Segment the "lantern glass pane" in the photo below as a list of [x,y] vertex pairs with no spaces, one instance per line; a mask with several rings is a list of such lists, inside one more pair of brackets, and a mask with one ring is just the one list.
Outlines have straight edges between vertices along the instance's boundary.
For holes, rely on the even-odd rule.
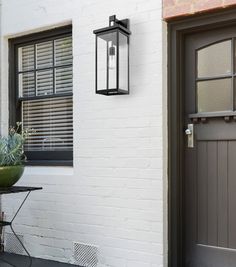
[[117,33],[115,32],[112,32],[104,34],[98,36],[97,43],[97,88],[98,90],[102,90],[106,89],[108,90],[113,89],[117,89],[117,78],[116,80],[117,74]]
[[128,37],[125,35],[119,32],[119,89],[121,90],[128,91]]
[[107,49],[107,42],[103,39],[98,37],[97,42],[97,88],[98,90],[102,90],[106,89],[107,85],[106,86],[107,76],[107,57],[106,53]]
[[108,42],[108,77],[109,81],[108,84],[108,88],[112,90],[112,89],[116,90],[117,88],[117,49],[117,32],[114,32],[110,34],[110,39]]

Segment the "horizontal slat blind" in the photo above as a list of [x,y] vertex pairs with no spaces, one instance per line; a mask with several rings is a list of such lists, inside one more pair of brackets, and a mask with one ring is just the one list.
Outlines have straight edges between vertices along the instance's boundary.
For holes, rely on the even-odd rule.
[[34,68],[34,45],[30,45],[28,46],[20,47],[18,50],[18,67],[19,71],[24,71],[33,70]]
[[[67,96],[73,91],[72,62],[72,39],[71,35],[66,35],[45,41],[41,40],[33,44],[23,46],[18,48],[18,67],[17,71],[18,77],[18,88],[20,97],[24,97],[21,101],[21,113],[23,128],[34,129],[33,133],[27,138],[25,145],[25,151],[33,152],[42,151],[73,151],[73,101],[72,96]],[[60,95],[67,94],[63,96]],[[31,97],[31,99],[26,98]]]
[[30,97],[35,96],[35,77],[34,72],[27,72],[19,74],[19,78],[18,76],[20,86],[19,90],[19,94],[24,97]]
[[72,150],[73,146],[73,104],[72,97],[57,97],[53,98],[41,99],[26,101],[22,101],[22,108],[23,128],[30,128],[34,129],[34,133],[29,136],[25,144],[25,151],[55,151]]
[[60,94],[63,93],[67,92],[68,93],[72,91],[72,66],[68,66],[70,67],[66,67],[56,68],[55,75],[55,92]]
[[31,45],[20,47],[18,49],[18,79],[19,95],[22,97],[27,97],[68,93],[72,92],[72,36],[65,36],[67,37],[58,38],[54,40],[36,43],[35,45]]
[[54,42],[55,46],[55,64],[56,66],[61,65],[65,65],[72,64],[72,39],[70,35],[69,37],[68,37],[57,39]]
[[37,69],[41,68],[52,67],[53,65],[53,41],[48,41],[50,42],[44,42],[37,44],[36,45],[36,60],[37,64],[36,65]]
[[37,90],[36,94],[37,96],[44,95],[49,95],[53,94],[53,70],[51,69],[48,69],[46,70],[37,71],[36,73],[37,79],[36,83],[37,87],[36,86]]

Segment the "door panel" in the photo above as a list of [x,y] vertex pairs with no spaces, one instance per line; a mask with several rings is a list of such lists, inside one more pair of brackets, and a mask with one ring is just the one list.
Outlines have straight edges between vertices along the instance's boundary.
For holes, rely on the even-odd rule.
[[224,141],[218,141],[218,150],[217,165],[218,163],[217,169],[218,177],[217,181],[218,191],[218,246],[223,247],[227,247],[228,243],[228,231],[227,227],[228,223],[228,173],[228,142]]
[[[208,222],[207,218],[208,213],[208,209],[206,204],[208,200],[207,189],[208,189],[207,182],[207,171],[208,167],[207,156],[207,142],[197,142],[196,144],[198,149],[197,152],[197,239],[198,243],[203,244],[207,244],[208,228],[207,226]],[[201,190],[198,189],[201,188]]]
[[[187,147],[187,136],[185,141],[184,158],[184,185],[183,189],[184,227],[183,231],[184,237],[184,251],[185,267],[236,267],[236,261],[236,118],[235,67],[236,63],[235,58],[236,28],[219,29],[188,35],[185,40],[185,97],[184,101],[185,125],[194,123],[194,148]],[[198,87],[201,82],[205,86]]]
[[228,240],[228,248],[236,248],[236,160],[235,162],[236,156],[236,142],[230,141],[228,145]]

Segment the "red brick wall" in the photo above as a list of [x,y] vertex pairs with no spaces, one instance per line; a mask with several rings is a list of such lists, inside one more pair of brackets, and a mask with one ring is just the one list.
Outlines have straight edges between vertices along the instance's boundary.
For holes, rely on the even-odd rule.
[[194,14],[200,12],[208,11],[221,8],[225,8],[232,5],[236,5],[236,0],[163,0],[163,17],[165,20],[169,20],[172,18]]

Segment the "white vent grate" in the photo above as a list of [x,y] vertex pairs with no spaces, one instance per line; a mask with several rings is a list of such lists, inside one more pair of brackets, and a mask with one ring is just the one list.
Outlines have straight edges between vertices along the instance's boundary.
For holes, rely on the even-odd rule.
[[[17,239],[13,233],[6,233],[5,236],[5,251],[9,253],[20,254],[24,254],[24,250],[18,239]],[[23,235],[21,235],[17,234],[18,238],[20,239],[23,244],[24,242],[24,240]]]
[[82,267],[97,267],[98,261],[98,249],[96,246],[74,242],[74,248],[73,246],[74,252],[74,256],[75,264],[77,264]]

